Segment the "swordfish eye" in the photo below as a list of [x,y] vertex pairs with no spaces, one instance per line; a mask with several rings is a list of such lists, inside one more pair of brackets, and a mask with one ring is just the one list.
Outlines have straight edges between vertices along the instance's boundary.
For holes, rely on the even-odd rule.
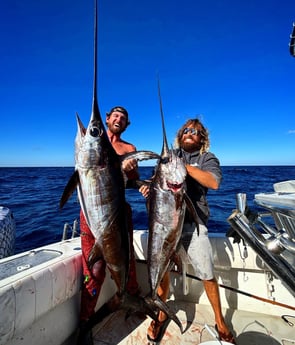
[[92,127],[90,130],[90,134],[92,137],[96,137],[101,136],[102,132],[102,131],[99,130],[98,127]]

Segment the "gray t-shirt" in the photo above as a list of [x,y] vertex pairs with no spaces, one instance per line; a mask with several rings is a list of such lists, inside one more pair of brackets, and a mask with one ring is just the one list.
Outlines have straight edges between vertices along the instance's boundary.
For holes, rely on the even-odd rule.
[[[178,149],[178,155],[184,158],[185,162],[190,165],[195,166],[205,171],[208,171],[212,173],[216,179],[219,185],[222,178],[222,173],[219,160],[214,154],[210,152],[206,152],[202,154],[198,151],[191,153],[186,152],[182,149]],[[207,225],[210,213],[209,207],[206,196],[207,196],[208,188],[204,187],[194,179],[187,174],[186,182],[187,186],[187,193],[194,205],[199,219],[199,223],[202,224]],[[190,223],[193,221],[188,211],[187,210],[185,218],[185,223]]]

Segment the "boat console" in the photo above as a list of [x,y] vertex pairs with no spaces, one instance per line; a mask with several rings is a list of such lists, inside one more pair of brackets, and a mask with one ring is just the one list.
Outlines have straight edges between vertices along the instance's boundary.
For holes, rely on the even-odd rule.
[[241,193],[237,194],[237,208],[227,220],[231,225],[233,230],[251,246],[269,267],[275,275],[279,277],[291,293],[295,296],[295,198],[295,181],[291,180],[274,184],[274,193],[260,193],[255,195],[254,202],[262,211],[249,210],[246,199],[246,194]]

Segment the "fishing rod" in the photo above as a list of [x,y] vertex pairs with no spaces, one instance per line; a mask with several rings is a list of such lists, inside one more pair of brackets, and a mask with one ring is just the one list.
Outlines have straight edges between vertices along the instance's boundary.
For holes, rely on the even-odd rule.
[[[290,309],[295,311],[295,307],[279,302],[267,299],[250,293],[234,288],[233,287],[218,283],[218,286],[231,291],[242,294],[243,295],[271,304],[282,307]],[[186,277],[190,278],[194,280],[202,281],[201,279],[195,276],[188,273],[186,273]],[[145,260],[137,259],[135,260],[139,263],[147,264],[147,261]],[[171,270],[171,272],[181,274],[176,270]]]
[[[279,302],[268,299],[252,294],[235,288],[222,284],[217,284],[222,288],[230,290],[234,292],[239,293],[244,295],[261,301],[278,306],[284,307],[293,310],[295,310],[295,307]],[[201,281],[201,279],[197,277],[187,273],[186,274],[187,277],[192,279]],[[174,273],[178,272],[175,270],[173,270]]]

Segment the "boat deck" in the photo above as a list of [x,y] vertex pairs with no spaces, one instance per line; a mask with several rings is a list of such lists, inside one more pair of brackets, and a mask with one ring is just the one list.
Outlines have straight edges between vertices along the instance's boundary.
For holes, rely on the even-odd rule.
[[[224,309],[224,313],[227,323],[233,331],[238,345],[295,345],[295,328],[286,322],[281,318],[265,314],[242,311]],[[161,342],[161,345],[198,344],[208,341],[216,340],[213,336],[204,325],[207,325],[214,333],[214,320],[212,310],[210,306],[191,303],[170,301],[168,304],[176,313],[183,325],[184,331],[182,335],[177,325],[172,320],[168,326],[166,332]],[[150,318],[134,314],[125,321],[125,312],[122,310],[118,310],[93,328],[94,345],[113,345],[117,344],[126,345],[149,344],[146,336],[146,332],[151,320]],[[288,321],[294,322],[294,317]]]

